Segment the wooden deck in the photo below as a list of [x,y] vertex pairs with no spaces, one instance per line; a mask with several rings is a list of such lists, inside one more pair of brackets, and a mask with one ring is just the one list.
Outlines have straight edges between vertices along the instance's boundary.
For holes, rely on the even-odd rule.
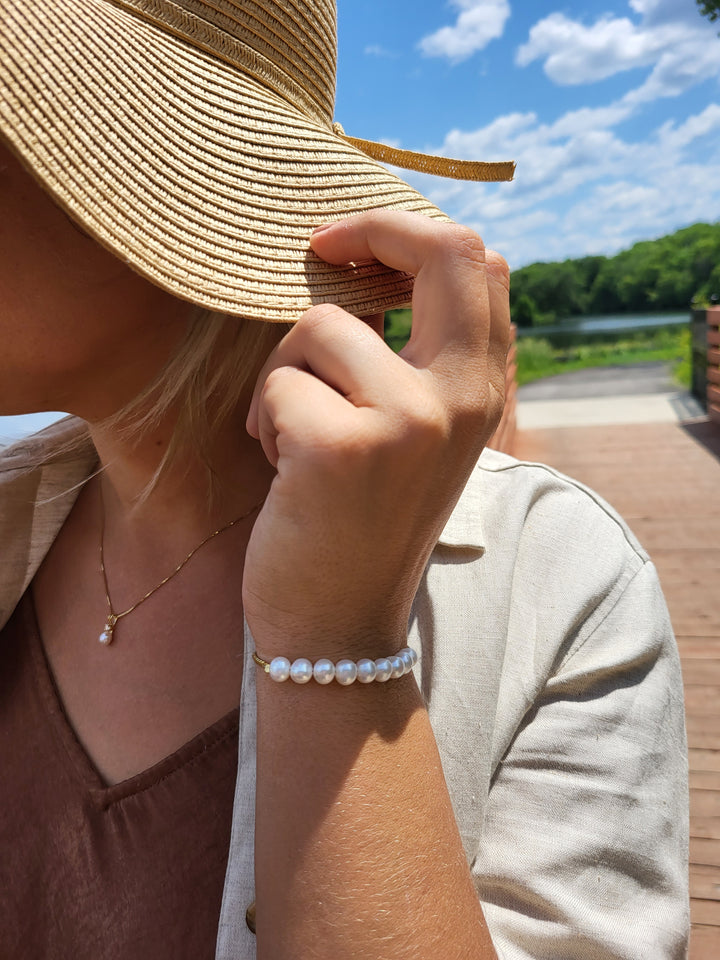
[[519,458],[544,461],[594,488],[624,516],[657,565],[676,632],[683,666],[690,761],[691,812],[690,875],[692,930],[689,960],[718,960],[720,956],[720,426],[704,421],[682,425],[669,423],[617,426],[558,428],[519,432],[514,451]]

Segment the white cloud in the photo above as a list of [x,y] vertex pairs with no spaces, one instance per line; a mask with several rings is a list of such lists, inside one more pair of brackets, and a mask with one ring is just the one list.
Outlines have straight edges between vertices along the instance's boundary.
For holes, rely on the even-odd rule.
[[418,46],[427,57],[446,57],[454,63],[461,62],[503,35],[505,25],[511,13],[509,0],[451,0],[452,5],[461,9],[454,26],[446,26],[423,38]]
[[688,146],[695,141],[716,131],[720,130],[720,104],[710,104],[699,114],[690,117],[678,126],[669,121],[662,125],[657,132],[658,143],[663,151],[676,151]]
[[365,47],[364,50],[365,55],[372,56],[384,59],[398,59],[399,54],[384,47],[378,44],[373,44]]
[[516,63],[523,67],[540,58],[544,58],[544,68],[547,75],[558,84],[565,85],[593,82],[603,79],[623,70],[651,65],[673,40],[674,30],[666,24],[654,30],[640,31],[629,19],[604,17],[590,27],[570,19],[561,13],[554,13],[532,26],[528,43],[517,49]]
[[522,67],[540,59],[549,78],[561,85],[592,83],[631,69],[653,67],[651,75],[629,101],[639,102],[676,95],[709,77],[720,74],[720,51],[713,27],[702,19],[696,7],[688,0],[630,0],[629,6],[643,17],[638,24],[628,17],[605,16],[589,25],[556,12],[534,24],[531,30],[528,41],[517,50],[516,63]]
[[699,15],[699,10],[694,2],[686,0],[629,0],[630,7],[638,13],[643,15],[645,22],[649,25],[660,22],[687,20],[696,24]]
[[594,253],[613,253],[637,240],[662,235],[694,221],[720,219],[720,181],[715,173],[720,165],[720,104],[712,104],[680,123],[665,122],[643,141],[633,142],[612,129],[614,117],[622,118],[628,107],[620,104],[568,113],[552,123],[542,123],[534,113],[516,113],[501,117],[476,132],[450,131],[439,152],[462,158],[515,158],[518,162],[516,182],[507,185],[447,184],[428,177],[414,176],[411,181],[453,217],[479,230],[488,244],[502,251],[514,268],[530,261],[560,259]]
[[680,39],[663,52],[650,75],[641,86],[627,94],[624,99],[626,103],[634,105],[655,100],[664,97],[676,96],[707,79],[720,75],[720,42],[714,37],[689,35],[685,40]]

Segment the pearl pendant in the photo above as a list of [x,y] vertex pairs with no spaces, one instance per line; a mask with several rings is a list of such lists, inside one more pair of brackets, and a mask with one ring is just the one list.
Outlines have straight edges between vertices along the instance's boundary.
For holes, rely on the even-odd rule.
[[101,633],[98,638],[99,643],[106,646],[110,645],[113,640],[113,633],[117,618],[114,614],[110,614],[107,619],[104,629]]

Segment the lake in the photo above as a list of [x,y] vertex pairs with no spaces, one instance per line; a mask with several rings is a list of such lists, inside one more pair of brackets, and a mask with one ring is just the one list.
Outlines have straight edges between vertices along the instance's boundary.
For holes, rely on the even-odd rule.
[[518,336],[544,336],[562,334],[583,334],[624,333],[647,328],[656,328],[689,324],[690,318],[690,309],[682,313],[632,314],[589,316],[570,318],[558,324],[528,328],[524,327],[518,328]]

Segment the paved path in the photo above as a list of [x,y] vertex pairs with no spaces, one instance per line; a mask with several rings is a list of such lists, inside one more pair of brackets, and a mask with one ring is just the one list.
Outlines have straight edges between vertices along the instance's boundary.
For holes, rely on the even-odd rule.
[[518,390],[518,427],[522,430],[572,426],[597,426],[607,424],[663,423],[700,417],[703,412],[696,400],[672,382],[669,365],[658,361],[624,366],[594,368],[557,375],[525,385]]
[[632,395],[675,393],[678,389],[671,376],[671,367],[668,363],[651,361],[619,366],[589,368],[556,375],[529,383],[520,388],[519,396],[528,401],[544,401],[560,399],[580,399]]
[[691,813],[690,873],[693,928],[689,960],[718,960],[720,956],[720,588],[720,428],[702,419],[682,426],[675,414],[666,421],[579,426],[557,425],[518,432],[515,454],[522,458],[546,462],[590,485],[619,510],[651,555],[658,568],[678,640],[683,668],[690,753]]

